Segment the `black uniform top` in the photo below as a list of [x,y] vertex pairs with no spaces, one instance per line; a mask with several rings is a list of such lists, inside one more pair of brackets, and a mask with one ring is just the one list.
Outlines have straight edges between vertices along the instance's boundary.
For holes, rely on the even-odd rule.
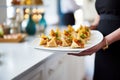
[[96,4],[95,7],[96,5],[96,9],[98,13],[99,14],[111,14],[120,15],[120,0],[96,0]]
[[[100,20],[99,24],[97,28],[105,35],[107,35],[115,30],[120,27],[120,0],[96,0],[96,5],[95,3],[96,9],[97,11],[100,16]],[[103,21],[101,23],[101,20],[105,20]],[[107,24],[110,23],[112,24]]]

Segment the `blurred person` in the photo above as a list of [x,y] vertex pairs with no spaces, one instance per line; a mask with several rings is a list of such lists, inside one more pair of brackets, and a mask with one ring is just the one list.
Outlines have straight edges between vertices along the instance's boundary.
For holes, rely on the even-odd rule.
[[58,9],[59,23],[60,26],[75,25],[75,21],[74,12],[80,8],[80,6],[76,4],[75,0],[58,0]]
[[96,0],[95,7],[96,5],[96,10],[98,14],[95,19],[95,20],[92,25],[91,23],[90,29],[94,29],[98,30],[102,33],[104,37],[102,41],[98,44],[94,46],[93,47],[81,52],[77,54],[72,53],[68,53],[69,55],[80,56],[84,56],[91,55],[95,53],[95,62],[94,73],[93,80],[120,80],[120,53],[119,55],[120,51],[120,0]]

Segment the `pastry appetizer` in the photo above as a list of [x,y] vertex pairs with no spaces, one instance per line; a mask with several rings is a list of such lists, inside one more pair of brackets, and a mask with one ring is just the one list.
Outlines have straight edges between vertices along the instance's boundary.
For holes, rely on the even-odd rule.
[[57,37],[55,38],[60,37],[61,37],[61,33],[59,29],[57,28],[55,32],[52,28],[51,30],[49,35],[51,36],[49,37]]
[[82,25],[77,31],[77,39],[81,38],[85,40],[87,42],[90,38],[91,32],[90,34],[90,29],[86,26],[83,27]]
[[40,45],[46,45],[49,39],[45,34],[42,34],[40,37]]
[[73,37],[70,31],[64,30],[63,34],[63,38],[65,41],[65,43],[66,41],[69,46],[72,44],[72,39]]
[[61,32],[59,28],[58,28],[55,30],[51,29],[50,34],[49,32],[49,37],[43,34],[42,34],[40,38],[41,38],[40,41],[40,45],[45,45],[47,47],[57,47],[61,46],[64,47],[79,48],[84,48],[85,46],[85,45],[90,38],[91,33],[89,28],[86,26],[82,26],[81,24],[80,28],[76,29],[78,30],[76,32],[73,27],[70,25],[68,25],[67,29],[62,32]]
[[62,39],[62,46],[64,47],[68,47],[69,46],[68,41],[67,43],[65,39]]
[[52,29],[49,35],[50,35],[51,39],[52,38],[54,37],[55,41],[58,46],[61,46],[62,45],[61,34],[60,30],[57,28],[55,32],[53,29]]
[[51,37],[53,38],[48,41],[46,46],[49,47],[57,47],[56,38],[55,37]]
[[71,48],[84,48],[85,43],[84,42],[82,39],[78,39],[74,38],[72,44],[71,43]]

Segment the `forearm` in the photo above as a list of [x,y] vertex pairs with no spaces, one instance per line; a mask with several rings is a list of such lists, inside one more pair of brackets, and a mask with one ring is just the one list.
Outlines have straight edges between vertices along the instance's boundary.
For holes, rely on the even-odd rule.
[[105,37],[105,38],[107,41],[109,45],[116,41],[120,40],[120,28],[118,28],[118,29],[106,36]]

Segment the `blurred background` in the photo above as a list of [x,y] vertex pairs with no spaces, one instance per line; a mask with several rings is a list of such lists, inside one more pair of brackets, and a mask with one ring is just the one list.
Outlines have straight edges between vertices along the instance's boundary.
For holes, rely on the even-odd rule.
[[[29,15],[32,15],[32,18],[35,24],[39,24],[41,19],[42,19],[43,16],[44,18],[44,20],[42,24],[43,24],[45,20],[45,26],[49,26],[53,25],[51,26],[59,25],[60,21],[61,23],[60,17],[61,17],[58,11],[59,8],[58,3],[59,0],[49,0],[50,1],[46,0],[0,0],[0,13],[1,11],[0,18],[0,24],[4,25],[9,27],[14,25],[19,26],[21,30],[18,31],[23,32],[25,32],[25,30],[24,30],[27,25],[27,20],[29,19]],[[75,0],[75,2],[76,4],[72,4],[67,0],[62,2],[62,0],[60,0],[63,4],[62,6],[61,4],[62,8],[61,6],[61,11],[64,11],[63,14],[64,12],[65,14],[65,9],[67,13],[67,8],[69,12],[70,10],[71,9],[67,7],[71,6],[72,7],[75,19],[75,24],[72,24],[77,27],[78,27],[82,24],[84,24],[88,25],[93,21],[96,14],[95,7],[94,9],[94,4],[95,0]],[[11,25],[15,20],[18,23]],[[67,6],[65,5],[64,4],[68,4]],[[77,9],[76,10],[76,6],[77,4]],[[39,26],[41,25],[36,25]],[[63,24],[62,26],[64,26]],[[72,13],[72,10],[71,11]]]
[[[79,27],[81,25],[88,25],[88,26],[92,23],[94,19],[96,14],[97,14],[95,10],[95,0],[75,0],[75,2],[73,6],[72,4],[74,3],[66,2],[70,0],[66,0],[60,0],[0,0],[0,29],[1,27],[4,31],[4,35],[8,34],[23,33],[27,33],[27,35],[35,35],[43,33],[47,34],[48,33],[50,29],[54,28],[59,27],[65,28],[68,24],[70,24],[75,28]],[[83,58],[85,59],[81,61],[84,63],[84,68],[83,68],[85,73],[83,77],[86,80],[92,80],[93,73],[94,67],[94,55],[91,56],[87,56]],[[75,20],[73,24],[71,23],[63,23],[67,20],[63,21],[62,18],[63,17],[65,12],[67,12],[67,7],[68,8],[68,12],[69,11],[74,14],[73,15]],[[69,8],[66,6],[72,7],[72,8],[72,9]],[[60,2],[58,1],[62,1],[61,2],[59,5]],[[61,8],[60,5],[63,6]],[[62,2],[64,4],[62,5]],[[75,6],[75,8],[73,8],[73,7]],[[70,20],[69,18],[68,20]]]

